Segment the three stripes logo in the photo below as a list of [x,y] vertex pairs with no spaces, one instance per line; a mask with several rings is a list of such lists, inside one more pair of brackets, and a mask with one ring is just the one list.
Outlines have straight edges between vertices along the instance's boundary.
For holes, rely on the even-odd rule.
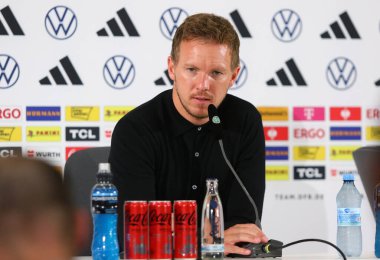
[[330,62],[327,68],[326,73],[327,79],[330,85],[334,88],[338,90],[345,90],[351,87],[354,83],[356,79],[357,73],[356,67],[355,66],[353,62],[347,58],[343,57],[337,57]]
[[3,23],[1,19],[0,20],[0,35],[8,35],[10,34],[6,28],[7,25],[8,27],[8,28],[13,35],[19,36],[24,35],[24,33],[22,29],[12,11],[9,6],[7,6],[0,10],[3,19]]
[[[113,18],[107,21],[107,23],[108,29],[107,27],[100,29],[97,33],[98,36],[105,37],[111,35],[118,37],[123,37],[125,32],[122,31],[122,27],[126,30],[126,33],[130,36],[134,37],[138,37],[140,36],[136,28],[127,12],[125,8],[123,8],[117,11],[117,18]],[[122,26],[120,26],[121,23]],[[109,28],[110,32],[108,30]]]
[[160,28],[161,32],[166,39],[172,40],[177,29],[184,20],[189,16],[187,12],[181,8],[173,7],[174,8],[167,9],[161,16],[159,23]]
[[[302,87],[307,86],[307,84],[296,64],[294,60],[293,59],[289,59],[286,63],[286,67],[275,71],[281,86],[291,86],[295,84],[297,86]],[[272,78],[266,82],[267,86],[278,86],[278,84],[275,78]],[[291,79],[288,77],[289,73],[293,77],[294,83],[292,83]]]
[[157,86],[162,86],[173,85],[174,81],[170,78],[168,70],[165,70],[164,72],[164,76],[161,77],[154,81],[154,84]]
[[252,38],[252,37],[240,14],[239,14],[238,10],[234,10],[234,11],[230,13],[230,17],[231,17],[234,23],[242,38]]
[[380,79],[375,82],[375,86],[380,87]]
[[[63,57],[65,58],[60,59],[60,65],[63,67],[56,66],[53,68],[49,70],[50,74],[50,75],[55,83],[55,84],[60,85],[68,85],[67,81],[72,83],[70,84],[77,85],[83,85],[83,84],[79,76],[70,60],[68,56]],[[52,85],[52,81],[50,80],[49,76],[46,76],[39,81],[41,85]],[[66,78],[63,73],[62,75],[62,70],[66,73]]]
[[126,57],[121,55],[117,55],[108,59],[104,66],[103,71],[104,78],[108,85],[114,88],[119,89],[123,89],[131,85],[134,79],[135,75],[135,67],[131,61]]
[[302,29],[302,22],[300,17],[297,13],[292,10],[288,9],[284,9],[279,11],[273,16],[271,26],[272,31],[275,37],[279,40],[285,42],[289,42],[293,41],[298,38],[301,33]]
[[4,89],[9,88],[14,85],[17,81],[19,77],[20,73],[20,69],[18,64],[16,60],[10,56],[8,55],[0,54],[0,89]]
[[75,14],[70,8],[63,6],[56,6],[49,10],[45,18],[45,27],[50,36],[56,39],[63,40],[71,37],[75,33],[77,26],[78,22]]
[[332,38],[331,34],[336,37],[336,39],[344,39],[348,38],[355,39],[359,39],[361,38],[359,34],[350,17],[347,12],[343,12],[343,13],[339,15],[340,20],[334,22],[330,24],[331,33],[328,30],[322,33],[321,36],[322,39],[330,39]]

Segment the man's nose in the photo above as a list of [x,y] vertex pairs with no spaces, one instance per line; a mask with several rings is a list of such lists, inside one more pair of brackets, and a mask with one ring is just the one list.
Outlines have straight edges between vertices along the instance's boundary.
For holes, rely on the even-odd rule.
[[201,90],[205,90],[203,91],[209,90],[210,85],[210,81],[208,77],[208,75],[204,74],[200,77],[198,84],[198,88]]

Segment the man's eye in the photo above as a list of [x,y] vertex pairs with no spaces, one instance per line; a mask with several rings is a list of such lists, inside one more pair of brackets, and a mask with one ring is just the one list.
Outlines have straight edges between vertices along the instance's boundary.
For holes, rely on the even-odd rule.
[[195,72],[197,70],[194,68],[188,68],[186,69],[190,72]]
[[211,73],[215,76],[218,76],[222,74],[222,72],[218,71],[214,71]]

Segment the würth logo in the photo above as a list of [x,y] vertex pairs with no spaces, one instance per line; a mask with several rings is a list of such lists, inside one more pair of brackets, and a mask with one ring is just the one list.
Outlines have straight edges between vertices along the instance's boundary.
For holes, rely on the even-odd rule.
[[173,8],[167,9],[161,16],[159,23],[160,29],[165,38],[172,40],[177,29],[184,20],[188,17],[188,13],[184,10],[180,8],[174,7]]
[[154,84],[157,86],[162,86],[173,85],[174,81],[170,78],[168,70],[165,70],[164,72],[164,76],[161,77],[154,81]]
[[16,60],[10,56],[5,54],[0,54],[0,89],[4,89],[9,88],[14,85],[17,81],[19,77],[20,73],[20,69],[18,64]]
[[[121,37],[125,35],[123,31],[122,30],[122,26],[126,31],[126,32],[129,36],[136,37],[140,36],[136,28],[128,14],[125,8],[123,8],[118,11],[117,12],[117,16],[119,20],[118,22],[116,18],[113,18],[107,21],[107,23],[108,29],[107,27],[100,29],[97,33],[97,35],[102,37],[112,35],[117,37]],[[108,30],[109,28],[110,32]]]
[[66,127],[66,141],[99,141],[99,127]]
[[70,8],[63,6],[57,6],[51,9],[50,9],[45,18],[45,26],[47,31],[53,38],[61,40],[66,39],[70,37],[75,33],[77,26],[78,22],[75,14]]
[[279,11],[273,16],[271,25],[272,31],[275,37],[281,41],[285,42],[289,42],[293,41],[298,38],[301,33],[302,29],[302,22],[300,17],[297,13],[292,10],[288,9],[284,9]]
[[232,12],[231,11],[230,15],[234,23],[242,38],[252,38],[252,37],[242,18],[239,13],[238,10],[236,10]]
[[114,88],[118,89],[122,89],[127,87],[132,84],[135,76],[136,70],[131,60],[124,56],[120,55],[116,55],[107,60],[104,66],[103,71],[104,78],[108,85]]
[[355,66],[353,62],[347,58],[343,57],[339,57],[334,59],[329,63],[326,72],[327,79],[331,86],[336,89],[339,90],[345,90],[351,87],[354,83],[356,79],[357,73],[356,67]]
[[343,13],[339,15],[340,18],[341,19],[330,24],[331,33],[328,30],[322,33],[321,36],[322,39],[330,39],[332,38],[331,34],[334,36],[338,39],[344,39],[348,38],[355,39],[359,39],[361,38],[350,17],[347,12],[343,12]]
[[[83,84],[79,76],[70,60],[68,56],[66,56],[60,60],[60,64],[62,67],[61,69],[57,66],[49,70],[50,74],[54,81],[57,85],[68,85],[67,81],[72,83],[70,84],[77,85],[83,85]],[[39,81],[41,85],[52,85],[51,81],[47,75],[46,77],[45,77]],[[62,68],[65,73],[66,73],[66,78],[62,73]]]
[[[280,85],[285,86],[291,86],[295,85],[300,87],[307,86],[307,84],[296,64],[294,60],[293,59],[289,59],[286,63],[286,67],[280,69],[276,71],[276,74],[280,83]],[[269,86],[278,86],[278,84],[275,78],[272,78],[266,82],[268,87]],[[288,75],[292,75],[294,82],[292,82]]]
[[[8,32],[5,26],[6,25],[8,25],[9,28],[12,34],[17,36],[24,35],[24,33],[17,20],[9,6],[7,6],[0,10],[3,20],[3,22],[2,22],[2,19],[0,19],[0,35],[8,35],[11,33],[9,32]],[[4,21],[5,23],[5,25],[3,23]]]

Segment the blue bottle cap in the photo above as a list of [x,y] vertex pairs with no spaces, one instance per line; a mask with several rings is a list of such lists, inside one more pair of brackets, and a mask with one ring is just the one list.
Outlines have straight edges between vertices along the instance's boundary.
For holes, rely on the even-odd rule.
[[354,181],[354,175],[352,174],[343,174],[343,181]]

